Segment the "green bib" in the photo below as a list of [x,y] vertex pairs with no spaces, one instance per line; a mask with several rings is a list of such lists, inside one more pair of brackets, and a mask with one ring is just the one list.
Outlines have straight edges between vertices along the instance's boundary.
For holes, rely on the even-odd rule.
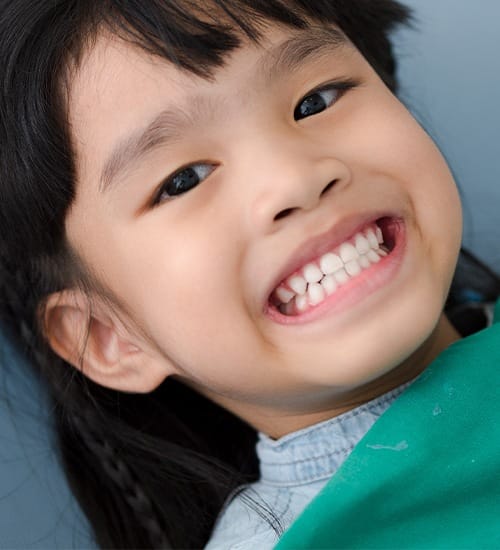
[[456,343],[442,353],[375,423],[334,476],[285,533],[277,545],[276,550],[297,549],[391,549],[411,548],[430,549],[500,549],[500,323]]

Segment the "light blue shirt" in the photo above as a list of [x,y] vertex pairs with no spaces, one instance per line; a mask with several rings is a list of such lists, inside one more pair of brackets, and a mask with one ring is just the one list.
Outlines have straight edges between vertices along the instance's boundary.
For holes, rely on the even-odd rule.
[[256,451],[260,462],[260,479],[256,482],[241,488],[230,496],[219,517],[206,550],[263,550],[272,549],[281,535],[292,523],[307,505],[318,493],[337,470],[360,440],[383,413],[409,384],[405,384],[359,407],[334,418],[287,435],[275,441],[260,433]]

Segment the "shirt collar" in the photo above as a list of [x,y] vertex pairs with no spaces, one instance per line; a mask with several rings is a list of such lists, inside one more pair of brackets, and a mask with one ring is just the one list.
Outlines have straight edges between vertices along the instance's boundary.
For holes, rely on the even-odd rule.
[[354,447],[383,413],[411,382],[399,387],[341,415],[287,435],[276,441],[260,432],[256,450],[260,463],[261,482],[277,486],[290,486],[310,483],[331,477],[347,457]]

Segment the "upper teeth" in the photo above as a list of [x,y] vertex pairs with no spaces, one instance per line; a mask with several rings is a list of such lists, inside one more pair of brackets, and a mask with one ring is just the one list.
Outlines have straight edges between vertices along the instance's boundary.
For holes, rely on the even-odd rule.
[[303,311],[309,306],[317,305],[327,297],[336,291],[338,286],[345,284],[349,279],[357,276],[363,270],[380,261],[382,257],[388,254],[380,245],[384,242],[382,232],[378,226],[374,225],[362,232],[358,233],[351,239],[343,243],[334,250],[326,253],[315,262],[310,262],[299,271],[291,276],[275,290],[275,296],[283,304],[291,304],[293,299],[295,307],[298,311]]

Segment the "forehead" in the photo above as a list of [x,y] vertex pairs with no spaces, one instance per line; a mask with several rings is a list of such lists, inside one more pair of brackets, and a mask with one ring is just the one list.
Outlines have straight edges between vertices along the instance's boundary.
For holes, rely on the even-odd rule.
[[[249,101],[253,93],[263,88],[268,90],[271,83],[278,80],[284,74],[292,74],[307,63],[314,64],[323,58],[352,48],[342,33],[333,26],[313,26],[301,31],[274,26],[267,29],[260,43],[245,41],[242,46],[227,55],[225,64],[214,71],[211,78],[203,78],[178,67],[164,59],[147,53],[110,33],[101,33],[83,57],[82,62],[75,72],[70,91],[69,114],[76,151],[78,173],[89,172],[105,186],[124,160],[146,148],[150,147],[168,133],[173,137],[184,129],[202,122],[206,123],[222,115],[227,120],[228,110],[227,94],[233,101],[236,95],[240,101]],[[100,165],[100,173],[95,170]]]

